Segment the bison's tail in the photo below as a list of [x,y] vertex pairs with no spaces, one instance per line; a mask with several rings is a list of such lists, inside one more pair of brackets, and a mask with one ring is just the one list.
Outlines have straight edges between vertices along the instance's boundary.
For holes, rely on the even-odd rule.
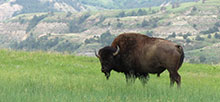
[[178,68],[180,68],[184,60],[184,56],[186,56],[184,54],[183,47],[179,45],[176,45],[176,46],[178,49],[178,51],[181,55],[179,62],[179,64]]

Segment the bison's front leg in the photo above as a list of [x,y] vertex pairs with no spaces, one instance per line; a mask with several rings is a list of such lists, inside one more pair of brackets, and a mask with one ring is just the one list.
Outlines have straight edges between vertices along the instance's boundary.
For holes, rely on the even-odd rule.
[[126,80],[127,84],[133,84],[135,82],[136,78],[137,77],[133,74],[129,73],[125,73]]
[[144,86],[147,82],[149,78],[149,74],[147,72],[146,74],[142,74],[138,76],[138,77],[142,84]]

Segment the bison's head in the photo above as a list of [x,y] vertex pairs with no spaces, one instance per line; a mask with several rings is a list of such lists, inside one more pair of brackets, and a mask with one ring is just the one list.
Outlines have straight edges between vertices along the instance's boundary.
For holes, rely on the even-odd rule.
[[110,73],[114,66],[115,68],[116,64],[115,56],[119,53],[120,49],[118,45],[117,48],[109,47],[111,46],[107,46],[99,50],[98,55],[96,52],[95,54],[99,59],[102,67],[101,71],[104,73],[107,79],[110,77]]

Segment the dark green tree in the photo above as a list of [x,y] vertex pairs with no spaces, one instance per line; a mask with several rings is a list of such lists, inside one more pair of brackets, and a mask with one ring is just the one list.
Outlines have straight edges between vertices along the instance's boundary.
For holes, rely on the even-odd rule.
[[204,38],[199,36],[198,34],[195,39],[195,40],[200,41],[204,41]]
[[147,11],[145,10],[140,9],[137,11],[137,15],[140,16],[147,15]]
[[123,25],[123,23],[118,22],[117,24],[117,28],[121,28]]
[[216,33],[215,33],[214,37],[217,39],[220,39],[220,34]]
[[26,30],[27,33],[31,31],[31,29],[35,27],[40,21],[46,17],[47,17],[47,15],[43,15],[39,16],[34,15],[32,19],[30,21]]
[[186,40],[186,43],[190,43],[191,41],[188,37]]
[[72,14],[69,10],[66,15],[66,17],[70,17]]
[[111,34],[109,30],[104,33],[102,34],[101,35],[99,39],[100,43],[104,46],[106,45],[110,45],[114,39],[115,37],[115,36]]
[[167,37],[170,38],[175,38],[176,37],[176,33],[174,31],[172,34]]
[[192,9],[193,12],[197,10],[197,9],[194,5]]
[[144,19],[141,24],[142,27],[145,27],[150,25],[148,21]]
[[211,35],[210,33],[208,36],[208,37],[210,40],[212,36]]
[[206,61],[206,57],[202,56],[200,56],[199,59],[201,63],[204,63]]
[[187,33],[186,35],[185,33],[183,36],[183,39],[187,39],[188,37]]
[[123,11],[119,13],[117,17],[125,17],[126,16],[124,11]]
[[154,33],[152,32],[154,31],[147,31],[146,34],[147,36],[152,37]]

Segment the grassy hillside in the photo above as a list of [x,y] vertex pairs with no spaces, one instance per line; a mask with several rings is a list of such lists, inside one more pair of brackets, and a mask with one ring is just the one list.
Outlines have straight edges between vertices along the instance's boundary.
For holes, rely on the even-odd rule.
[[[75,13],[71,12],[47,12],[23,14],[19,15],[0,23],[0,48],[8,48],[26,50],[30,51],[37,50],[49,51],[66,52],[87,55],[91,55],[94,49],[98,49],[106,45],[109,45],[116,35],[126,32],[135,32],[156,37],[166,38],[184,46],[184,50],[186,53],[186,61],[188,62],[197,63],[216,64],[220,62],[220,57],[216,56],[220,51],[212,49],[220,46],[219,42],[220,40],[220,1],[218,0],[206,0],[204,4],[201,0],[197,2],[182,3],[175,7],[171,4],[161,7],[139,8],[131,9],[122,9],[112,10],[96,11]],[[119,2],[120,5],[129,0],[117,1],[113,0],[111,1],[97,0],[94,5],[101,3],[108,5],[111,2]],[[88,4],[92,2],[92,0],[85,1],[79,0],[82,3]],[[69,2],[71,0],[64,0],[65,2]],[[20,3],[25,0],[19,0]],[[151,0],[147,0],[150,2],[155,2]],[[207,38],[210,34],[211,38]],[[210,54],[206,52],[214,52]],[[200,35],[199,39],[196,38]]]
[[145,101],[157,102],[216,102],[220,100],[220,78],[219,80],[220,67],[201,64],[192,64],[184,63],[179,71],[182,77],[182,85],[181,89],[173,88],[169,87],[169,76],[167,72],[161,74],[161,78],[157,78],[156,75],[150,75],[150,79],[147,85],[144,88],[137,79],[135,84],[128,86],[125,81],[124,75],[119,73],[113,72],[108,82],[100,70],[100,65],[97,59],[98,58],[69,55],[65,55],[53,53],[35,52],[19,52],[4,50],[0,50],[0,98],[1,102],[45,102],[86,102],[90,101],[95,102],[120,102],[118,101],[127,102],[147,102]]
[[158,1],[150,0],[132,0],[134,1],[126,0],[107,0],[109,1],[103,0],[27,0],[0,0],[0,14],[4,14],[2,15],[4,16],[0,15],[0,21],[11,17],[20,14],[30,13],[47,12],[58,12],[76,12],[87,11],[96,10],[115,9],[123,9],[138,8],[147,7],[158,6],[162,4],[178,3],[187,2],[191,2],[195,0],[180,0],[176,1],[170,0],[163,1],[165,0],[156,0]]

